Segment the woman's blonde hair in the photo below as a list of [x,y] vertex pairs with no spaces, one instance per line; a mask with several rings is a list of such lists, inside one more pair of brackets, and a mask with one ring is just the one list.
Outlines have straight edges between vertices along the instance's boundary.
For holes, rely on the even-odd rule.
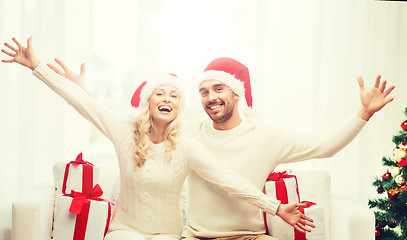
[[[149,110],[150,106],[149,101],[142,109],[140,113],[137,117],[133,125],[134,127],[135,153],[136,163],[135,168],[139,169],[143,166],[147,159],[148,155],[148,151],[152,144],[149,137],[149,134],[153,124],[151,115]],[[181,102],[181,98],[177,116],[173,119],[167,127],[164,132],[164,142],[166,146],[165,153],[168,159],[168,160],[172,160],[172,156],[171,152],[176,148],[176,137],[180,134],[181,128],[181,110],[182,112]]]

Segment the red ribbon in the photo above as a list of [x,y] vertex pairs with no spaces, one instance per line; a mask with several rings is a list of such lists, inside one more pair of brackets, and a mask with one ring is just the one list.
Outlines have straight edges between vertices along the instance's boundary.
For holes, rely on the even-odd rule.
[[108,216],[104,233],[106,235],[110,221],[111,211],[111,205],[114,204],[107,200],[99,198],[103,193],[102,189],[97,183],[94,188],[88,194],[74,191],[72,189],[71,194],[63,196],[71,196],[73,199],[71,203],[69,211],[73,213],[77,214],[76,219],[74,231],[73,240],[85,240],[86,231],[88,220],[90,206],[91,200],[98,201],[103,201],[108,203]]
[[[295,236],[294,240],[307,240],[306,233],[301,232],[294,228],[294,236]],[[312,205],[316,205],[316,203],[307,201],[302,201],[301,204],[306,204],[306,206],[304,207],[302,207],[298,209],[300,212],[304,214],[304,208],[308,208],[312,206]]]
[[63,183],[62,192],[63,194],[67,194],[66,191],[67,177],[68,179],[69,169],[70,165],[77,165],[82,164],[83,168],[82,187],[82,192],[85,193],[89,193],[92,191],[93,187],[93,164],[82,159],[83,153],[82,155],[82,151],[77,157],[75,161],[72,161],[67,164],[66,164]]

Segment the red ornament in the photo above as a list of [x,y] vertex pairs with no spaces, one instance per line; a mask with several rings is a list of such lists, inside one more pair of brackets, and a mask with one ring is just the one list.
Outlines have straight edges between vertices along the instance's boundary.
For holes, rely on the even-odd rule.
[[389,221],[387,224],[389,228],[393,228],[397,227],[397,221]]
[[404,130],[402,131],[407,131],[407,120],[406,120],[401,124],[401,128]]
[[387,181],[391,179],[392,177],[390,172],[388,170],[386,173],[382,175],[383,180]]
[[375,230],[375,237],[381,236],[380,235],[380,230],[376,229]]
[[407,166],[407,157],[406,157],[402,158],[402,160],[396,165],[402,167],[404,166]]

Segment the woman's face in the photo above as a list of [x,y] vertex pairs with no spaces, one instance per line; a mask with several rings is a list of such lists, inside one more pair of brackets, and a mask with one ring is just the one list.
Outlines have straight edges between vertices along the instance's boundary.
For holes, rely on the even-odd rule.
[[175,119],[178,114],[179,110],[180,102],[180,94],[177,88],[169,85],[159,85],[155,90],[151,96],[149,100],[149,107],[150,112],[153,122],[157,123],[162,122],[160,123],[168,124]]

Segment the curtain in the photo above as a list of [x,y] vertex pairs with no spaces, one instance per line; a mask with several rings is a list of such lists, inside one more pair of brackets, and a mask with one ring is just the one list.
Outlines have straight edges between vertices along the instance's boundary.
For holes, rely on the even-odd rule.
[[[35,186],[53,183],[52,167],[55,162],[72,160],[80,151],[89,151],[89,124],[73,110],[59,97],[34,77],[29,69],[24,69],[16,64],[0,64],[0,77],[2,86],[0,90],[0,109],[1,113],[0,122],[0,149],[1,157],[0,178],[0,239],[10,239],[11,215],[11,205],[13,200],[24,194]],[[33,43],[36,55],[42,62],[53,62],[53,57],[58,57],[72,65],[79,66],[77,59],[85,61],[90,55],[90,21],[89,17],[91,2],[81,1],[25,0],[2,1],[0,3],[0,38],[2,42],[12,42],[10,38],[15,37],[25,46],[29,36],[33,36]],[[6,55],[2,54],[1,59],[8,59]]]
[[[78,73],[81,62],[87,62],[87,87],[94,97],[118,112],[126,111],[135,88],[150,74],[160,72],[172,72],[183,78],[185,86],[190,89],[185,119],[207,118],[200,105],[195,78],[212,59],[225,56],[236,58],[250,69],[254,104],[258,119],[291,131],[320,134],[325,133],[341,124],[356,111],[360,105],[356,77],[360,74],[365,80],[365,86],[371,87],[377,74],[382,74],[383,78],[396,85],[395,100],[372,118],[357,138],[348,146],[331,159],[312,160],[300,163],[281,165],[277,169],[322,169],[331,173],[333,194],[346,194],[366,205],[369,197],[375,196],[375,190],[371,183],[374,176],[383,174],[382,155],[390,155],[393,145],[391,138],[399,129],[407,99],[403,91],[406,87],[407,41],[407,6],[404,2],[361,0],[317,0],[301,1],[237,0],[173,1],[157,0],[82,1],[76,0],[0,0],[0,38],[3,43],[16,36],[23,44],[32,35],[36,54],[43,62],[53,62],[53,58],[59,57]],[[0,172],[0,239],[10,239],[11,202],[35,185],[52,183],[52,167],[55,162],[72,160],[80,151],[92,162],[111,161],[115,158],[113,147],[103,136],[54,93],[32,75],[29,70],[16,65],[1,63],[0,68],[1,87],[0,92],[0,149],[2,166]],[[2,59],[8,58],[2,53]]]

